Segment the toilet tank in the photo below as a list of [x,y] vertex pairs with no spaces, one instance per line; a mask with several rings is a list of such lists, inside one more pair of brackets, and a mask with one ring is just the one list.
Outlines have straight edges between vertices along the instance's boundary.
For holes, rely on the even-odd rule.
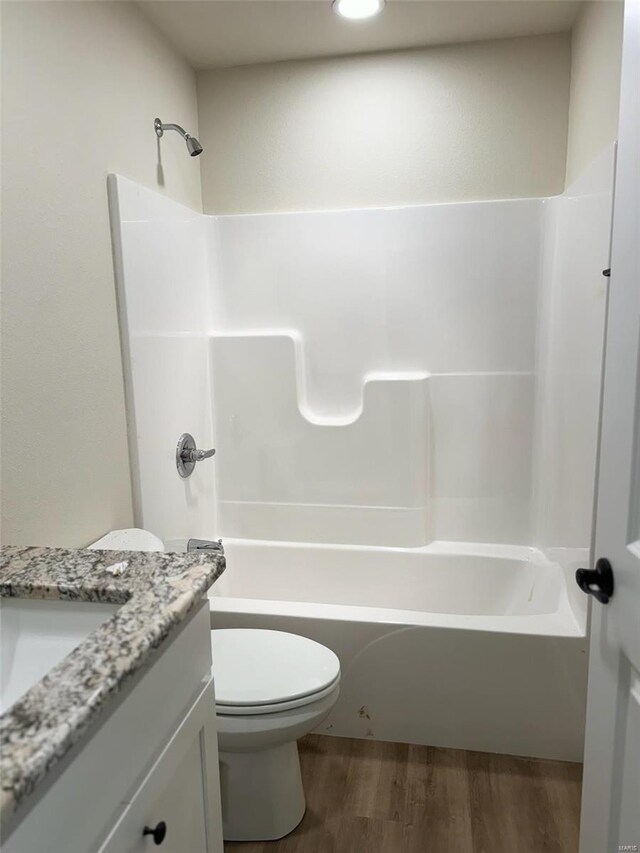
[[122,550],[156,552],[165,552],[163,541],[150,532],[142,529],[132,528],[111,531],[89,546],[89,549],[118,550]]

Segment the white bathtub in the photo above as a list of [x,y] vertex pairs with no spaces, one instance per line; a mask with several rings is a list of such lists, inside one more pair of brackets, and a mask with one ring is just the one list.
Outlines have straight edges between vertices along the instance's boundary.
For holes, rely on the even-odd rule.
[[526,547],[437,543],[415,549],[325,545],[226,539],[227,570],[210,592],[213,627],[256,626],[292,631],[325,643],[340,656],[343,677],[340,699],[320,731],[337,735],[581,761],[586,683],[585,613],[559,565],[548,562],[540,552]]

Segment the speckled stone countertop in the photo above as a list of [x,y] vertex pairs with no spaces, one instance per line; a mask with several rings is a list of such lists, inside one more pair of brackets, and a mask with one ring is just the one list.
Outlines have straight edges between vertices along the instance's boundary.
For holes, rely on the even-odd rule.
[[[122,605],[115,613],[6,711],[0,718],[0,819],[5,820],[81,736],[108,702],[131,676],[142,667],[150,655],[206,594],[208,589],[225,569],[225,558],[221,552],[178,554],[151,552],[80,550],[34,547],[5,547],[0,550],[0,596],[7,597],[91,601]],[[115,577],[105,569],[121,561],[129,563],[125,573]]]

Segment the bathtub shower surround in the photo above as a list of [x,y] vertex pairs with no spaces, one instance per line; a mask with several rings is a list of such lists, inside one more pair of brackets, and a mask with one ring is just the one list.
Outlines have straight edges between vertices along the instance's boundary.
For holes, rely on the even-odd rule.
[[[191,537],[233,539],[227,583],[212,600],[216,625],[259,624],[308,634],[343,655],[344,692],[326,725],[333,733],[562,758],[579,758],[584,700],[586,600],[573,590],[572,572],[589,550],[606,290],[601,271],[607,266],[614,150],[608,150],[562,197],[427,205],[398,208],[228,216],[202,216],[117,176],[109,184],[117,271],[138,524],[176,545]],[[172,462],[177,438],[187,430],[201,446],[217,446],[216,459],[181,482]],[[451,704],[473,708],[484,664],[495,697],[520,693],[522,703],[491,701],[472,727],[460,728]],[[442,683],[442,674],[429,665],[435,647],[456,671],[458,685],[445,702],[417,698],[410,686]],[[400,625],[405,668],[392,699],[382,696],[393,669]],[[517,737],[508,715],[532,716]],[[358,709],[377,707],[374,727]],[[466,643],[476,654],[455,656]]]

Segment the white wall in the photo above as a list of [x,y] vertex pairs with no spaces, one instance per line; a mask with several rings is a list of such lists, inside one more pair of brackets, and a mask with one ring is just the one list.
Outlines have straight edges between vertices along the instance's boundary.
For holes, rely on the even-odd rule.
[[570,186],[598,155],[617,138],[623,17],[623,3],[616,0],[600,0],[600,2],[587,2],[573,28],[571,46],[571,77],[566,185]]
[[106,530],[132,523],[131,493],[106,186],[107,172],[116,170],[201,210],[199,162],[189,157],[177,135],[165,136],[161,145],[163,176],[159,175],[153,121],[156,115],[198,131],[194,74],[130,2],[5,2],[2,9],[3,131],[3,541],[13,543],[77,546],[96,538]]
[[[158,170],[156,141],[150,128],[156,113],[198,132],[194,74],[129,2],[3,2],[3,412],[3,537],[5,542],[79,545],[132,520],[123,395],[106,196],[106,172],[119,172],[196,209],[201,209],[199,170],[203,161],[205,209],[226,212],[406,204],[433,200],[547,195],[562,190],[569,104],[569,43],[565,34],[321,61],[265,65],[203,74],[199,80],[201,137],[207,151],[201,161],[188,158],[177,135],[161,141],[162,169]],[[588,3],[573,35],[568,176],[573,174],[615,134],[620,3]]]
[[334,59],[249,66],[202,73],[197,77],[201,140],[207,153],[202,166],[204,209],[211,213],[259,212],[415,204],[429,202],[543,196],[562,192],[564,186],[570,63],[569,34],[557,34]]

